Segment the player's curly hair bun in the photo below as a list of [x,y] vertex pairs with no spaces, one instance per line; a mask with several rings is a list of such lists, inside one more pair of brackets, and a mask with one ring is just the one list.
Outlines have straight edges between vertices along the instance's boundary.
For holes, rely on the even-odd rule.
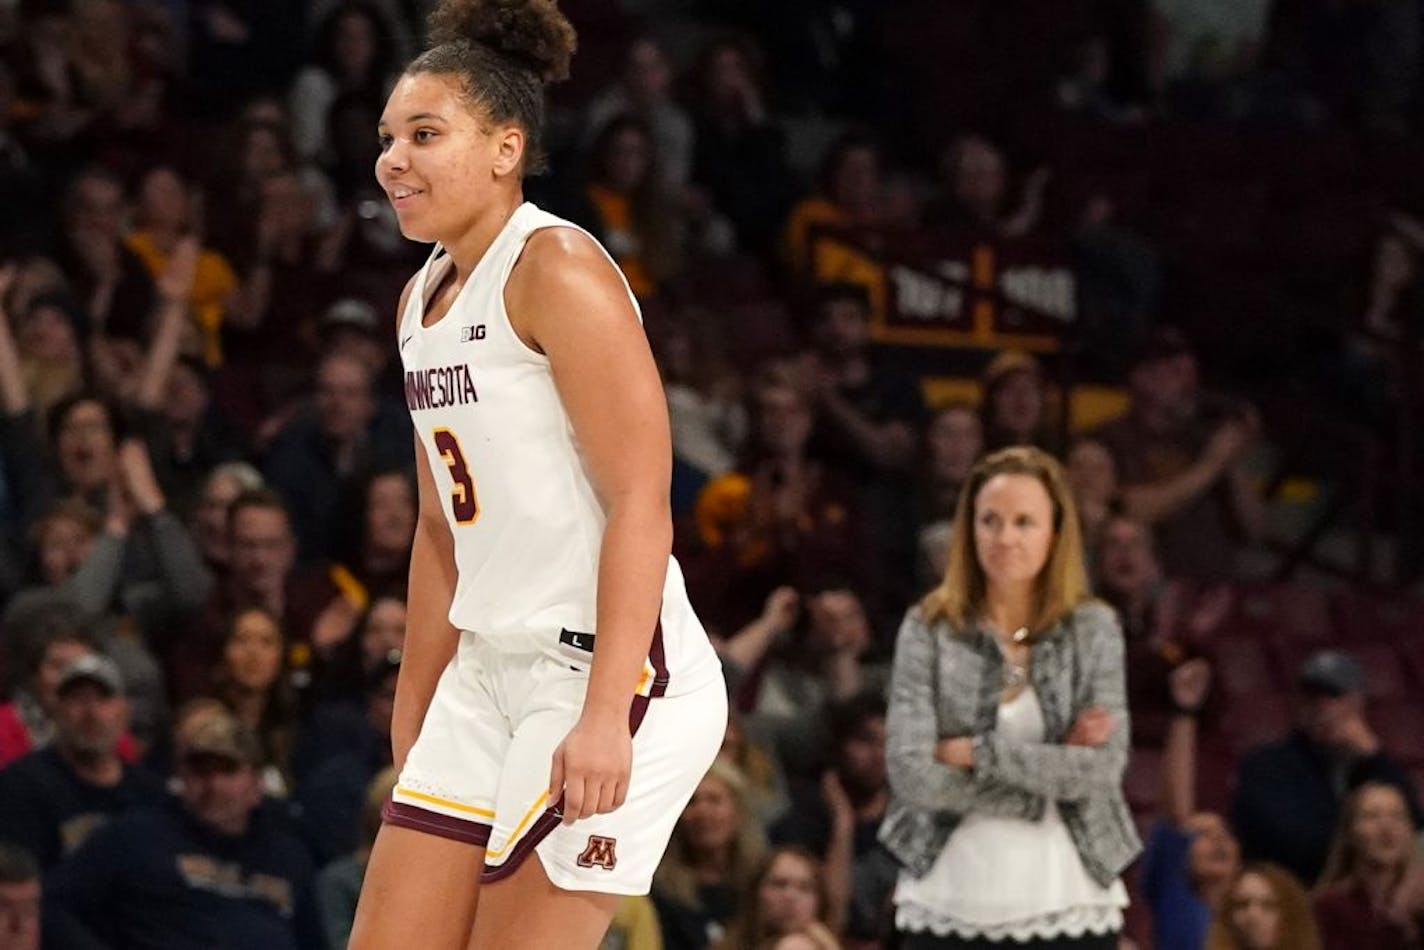
[[433,46],[465,41],[495,50],[528,66],[544,84],[568,79],[570,62],[576,46],[576,33],[567,19],[558,9],[554,0],[442,0],[429,16],[429,38]]

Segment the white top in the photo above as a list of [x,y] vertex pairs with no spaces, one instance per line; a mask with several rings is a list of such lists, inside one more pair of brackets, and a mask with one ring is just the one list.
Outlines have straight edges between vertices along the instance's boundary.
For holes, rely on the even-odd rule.
[[[399,331],[407,403],[453,535],[457,578],[448,619],[456,628],[474,633],[510,650],[559,650],[560,632],[595,633],[598,564],[605,520],[545,355],[528,347],[515,333],[505,308],[504,286],[531,233],[544,227],[577,227],[526,202],[515,211],[461,288],[448,313],[430,328],[421,325],[427,301],[453,263],[438,244],[415,280]],[[679,566],[669,557],[659,629],[655,635],[648,672],[671,694],[692,688],[716,676],[721,667],[690,605]],[[558,318],[576,321],[581,314],[571,312]]]
[[[928,874],[917,879],[902,871],[895,892],[897,926],[902,930],[974,938],[1023,940],[1111,933],[1121,929],[1128,896],[1121,880],[1104,889],[1089,876],[1054,801],[1050,801],[1040,822],[968,813],[956,828]],[[1031,687],[998,708],[997,730],[1006,739],[1027,743],[1044,741],[1044,720],[1036,694]]]

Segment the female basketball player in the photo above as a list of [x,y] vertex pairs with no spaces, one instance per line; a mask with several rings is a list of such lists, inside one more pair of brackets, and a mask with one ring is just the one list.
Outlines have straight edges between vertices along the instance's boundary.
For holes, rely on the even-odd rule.
[[680,570],[670,556],[670,441],[665,403],[634,299],[608,255],[587,233],[522,201],[521,176],[539,167],[544,83],[565,77],[575,36],[551,0],[442,0],[431,19],[432,47],[406,68],[381,118],[377,175],[408,237],[436,243],[430,258],[402,294],[398,334],[408,404],[416,431],[420,521],[412,556],[408,628],[391,732],[399,780],[370,860],[350,946],[363,950],[418,945],[424,948],[592,948],[599,942],[621,894],[645,894],[678,815],[717,752],[725,729],[726,701],[719,663],[688,603]]

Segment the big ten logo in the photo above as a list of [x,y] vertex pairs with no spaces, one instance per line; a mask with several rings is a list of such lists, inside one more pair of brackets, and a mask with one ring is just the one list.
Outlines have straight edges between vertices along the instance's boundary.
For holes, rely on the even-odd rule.
[[482,324],[474,326],[461,327],[461,343],[485,339],[486,335],[486,326]]
[[577,863],[580,867],[591,868],[597,866],[610,871],[614,869],[617,861],[616,854],[616,839],[595,835],[590,835],[585,850],[577,857]]

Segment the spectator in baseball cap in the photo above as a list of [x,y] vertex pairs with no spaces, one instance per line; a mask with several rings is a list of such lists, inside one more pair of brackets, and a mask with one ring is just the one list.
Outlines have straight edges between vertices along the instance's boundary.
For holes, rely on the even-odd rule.
[[128,724],[128,707],[118,666],[108,657],[90,651],[77,657],[63,671],[56,686],[53,744],[26,755],[0,773],[0,838],[22,845],[48,870],[79,847],[90,834],[113,818],[129,810],[163,800],[163,784],[147,771],[124,762],[118,750]]
[[324,945],[313,899],[313,868],[305,849],[261,803],[261,746],[254,732],[215,701],[201,700],[184,710],[174,743],[181,792],[162,807],[126,815],[94,835],[50,881],[55,914],[66,928],[111,946],[233,946],[291,950]]
[[1239,772],[1232,818],[1247,860],[1269,860],[1287,867],[1309,886],[1320,877],[1347,794],[1365,783],[1386,783],[1403,789],[1416,825],[1421,814],[1415,789],[1401,766],[1383,751],[1380,740],[1365,716],[1368,684],[1358,661],[1342,651],[1323,650],[1309,656],[1297,672],[1296,726],[1285,739],[1258,747],[1244,757]]

